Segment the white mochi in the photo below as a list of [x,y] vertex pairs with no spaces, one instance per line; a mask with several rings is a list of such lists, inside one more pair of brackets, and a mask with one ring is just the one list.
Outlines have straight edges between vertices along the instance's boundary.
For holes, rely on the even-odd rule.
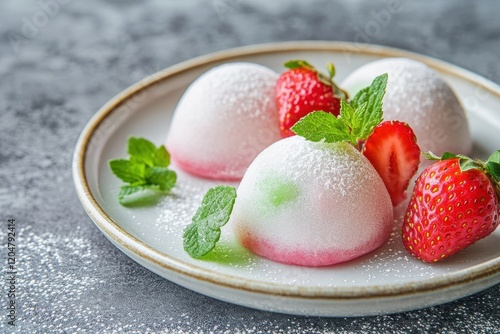
[[267,148],[253,161],[242,180],[237,191],[238,195],[230,222],[243,245],[256,253],[279,262],[309,266],[322,266],[347,261],[372,251],[386,241],[392,229],[393,223],[393,209],[389,195],[379,175],[367,159],[348,143],[315,143],[298,136],[294,136],[279,141]]
[[353,96],[361,89],[370,85],[375,77],[384,73],[388,73],[388,83],[386,93],[383,102],[384,120],[398,120],[406,122],[411,126],[417,137],[417,142],[423,152],[431,151],[439,155],[446,151],[465,154],[471,153],[472,141],[467,118],[458,98],[450,87],[437,72],[420,62],[404,58],[388,58],[369,63],[359,68],[352,73],[342,82],[341,86]]
[[275,99],[275,85],[279,75],[266,67],[251,63],[228,63],[211,69],[203,74],[190,85],[182,97],[176,109],[167,140],[166,145],[175,163],[184,170],[203,177],[224,180],[240,180],[252,160],[265,148],[280,139],[278,112]]

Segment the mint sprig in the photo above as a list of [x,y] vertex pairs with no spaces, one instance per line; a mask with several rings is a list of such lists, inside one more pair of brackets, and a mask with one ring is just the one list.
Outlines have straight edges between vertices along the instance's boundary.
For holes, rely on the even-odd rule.
[[170,163],[170,155],[164,146],[157,147],[151,142],[143,138],[133,137],[128,138],[128,147],[127,149],[130,159],[118,159],[110,160],[109,163],[111,170],[117,177],[128,184],[121,187],[118,197],[119,203],[123,205],[134,205],[148,202],[143,199],[155,197],[151,194],[159,195],[168,192],[173,188],[177,180],[177,176],[175,172],[167,168]]
[[372,133],[375,126],[383,121],[382,101],[386,90],[388,75],[384,74],[374,79],[370,86],[362,90],[352,99],[351,104],[342,99],[340,114],[338,118],[331,114],[321,111],[317,111],[309,114],[299,120],[291,129],[294,133],[311,141],[317,142],[323,140],[328,143],[344,141],[349,142],[356,146],[359,142],[364,140]]
[[322,111],[314,111],[301,119],[290,129],[296,134],[306,138],[308,141],[318,142],[323,140],[329,143],[334,142],[345,141],[353,143],[357,140],[351,133],[351,130],[343,120],[334,116],[333,114]]
[[114,174],[123,181],[128,183],[135,184],[140,184],[143,182],[145,175],[145,164],[135,162],[130,160],[122,159],[117,159],[115,160],[110,160],[109,163],[111,169]]
[[233,208],[236,197],[236,191],[234,187],[228,186],[218,186],[208,190],[203,199],[201,205],[192,219],[192,223],[185,228],[183,236],[183,246],[185,251],[192,257],[197,259],[207,254],[213,249],[220,238],[221,232],[220,228],[225,225],[228,221]]

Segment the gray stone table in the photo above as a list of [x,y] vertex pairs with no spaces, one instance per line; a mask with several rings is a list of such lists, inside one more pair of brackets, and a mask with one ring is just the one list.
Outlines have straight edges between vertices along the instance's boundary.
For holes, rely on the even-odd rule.
[[[177,286],[136,264],[111,244],[98,230],[86,215],[75,194],[71,173],[71,157],[78,135],[92,115],[109,99],[128,86],[155,71],[202,54],[242,45],[289,40],[334,40],[366,42],[396,47],[436,57],[471,70],[500,84],[500,1],[400,1],[401,10],[378,32],[363,36],[359,33],[373,17],[373,12],[388,8],[390,1],[377,0],[333,1],[293,1],[201,0],[195,1],[69,0],[1,1],[0,8],[0,221],[2,281],[0,308],[0,332],[35,333],[126,333],[243,332],[256,333],[271,332],[314,333],[318,332],[469,333],[500,333],[500,285],[461,300],[422,310],[394,315],[359,318],[298,317],[264,312],[224,303]],[[16,327],[7,325],[7,221],[10,217],[16,220],[17,240]]]

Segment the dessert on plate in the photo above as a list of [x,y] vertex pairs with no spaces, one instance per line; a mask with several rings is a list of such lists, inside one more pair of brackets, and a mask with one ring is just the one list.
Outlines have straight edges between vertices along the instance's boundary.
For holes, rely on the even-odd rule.
[[224,64],[211,69],[203,74],[190,85],[179,102],[174,115],[166,143],[174,163],[183,170],[198,176],[219,180],[240,180],[249,164],[262,150],[281,138],[279,128],[278,112],[274,95],[275,85],[279,75],[270,69],[261,65],[241,62]]
[[418,139],[422,152],[430,151],[439,155],[445,152],[452,152],[464,154],[470,153],[472,142],[466,115],[456,95],[447,83],[438,73],[422,63],[414,60],[403,58],[387,58],[368,63],[351,73],[340,85],[351,94],[355,94],[361,89],[366,86],[377,76],[383,73],[387,73],[389,77],[386,94],[383,101],[384,105],[384,120],[398,120],[408,123],[414,131]]
[[[237,237],[245,247],[260,255],[279,262],[307,266],[324,266],[352,260],[376,249],[388,239],[393,227],[393,207],[402,201],[410,179],[417,170],[420,159],[420,152],[415,136],[408,125],[402,122],[383,122],[382,100],[387,85],[387,75],[381,75],[373,80],[370,86],[352,98],[350,103],[341,99],[334,110],[320,111],[311,111],[310,103],[297,103],[293,113],[303,116],[288,129],[297,136],[283,139],[272,145],[257,156],[248,169],[239,186],[231,221]],[[301,89],[283,89],[282,78],[293,81],[293,87],[303,87],[312,79],[300,72],[291,76],[289,70],[278,80],[277,100],[298,101],[297,97],[308,99]],[[322,102],[314,92],[319,86],[314,83],[311,99],[315,105]],[[312,70],[308,63],[301,62],[307,72]],[[336,85],[330,84],[329,91],[337,91]]]
[[[328,75],[320,73],[310,64],[301,60],[288,61],[285,66],[289,69],[280,75],[260,65],[245,63],[234,63],[219,66],[205,73],[191,84],[178,104],[167,142],[172,157],[179,167],[195,175],[220,180],[242,180],[237,190],[229,186],[218,186],[208,191],[191,224],[184,231],[184,248],[193,258],[200,258],[212,250],[220,237],[220,228],[229,221],[238,240],[252,252],[278,262],[306,266],[327,266],[355,259],[376,249],[388,239],[394,227],[393,208],[405,202],[408,184],[419,168],[421,150],[437,152],[441,157],[429,153],[425,155],[439,160],[455,159],[453,176],[440,171],[443,180],[421,181],[429,173],[431,180],[437,172],[423,172],[412,195],[403,227],[403,244],[412,255],[429,262],[443,259],[491,233],[499,223],[498,193],[500,178],[500,151],[493,154],[487,162],[469,159],[463,155],[452,155],[449,151],[465,153],[471,150],[471,140],[466,116],[456,95],[439,75],[424,64],[409,59],[397,58],[377,61],[361,67],[351,74],[341,85],[351,93],[351,97],[333,81],[335,67],[328,64]],[[481,179],[473,187],[490,187],[482,192],[446,192],[465,183],[471,168],[477,169]],[[467,205],[468,197],[475,203],[464,214],[475,213],[479,226],[468,228],[459,207]],[[439,184],[451,180],[448,188],[439,190]],[[488,202],[484,207],[476,204],[487,198]],[[485,219],[478,217],[487,211]],[[450,203],[445,209],[441,203]],[[434,214],[435,207],[442,211]]]
[[262,152],[249,167],[238,189],[238,195],[230,221],[237,236],[244,246],[258,254],[276,261],[291,264],[310,266],[323,266],[351,260],[375,249],[387,240],[393,226],[393,211],[390,197],[379,175],[367,159],[349,143],[328,143],[308,141],[298,135],[278,141]]

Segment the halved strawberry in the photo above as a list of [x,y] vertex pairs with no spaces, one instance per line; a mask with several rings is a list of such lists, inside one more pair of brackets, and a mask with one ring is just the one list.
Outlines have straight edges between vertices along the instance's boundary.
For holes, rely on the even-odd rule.
[[405,190],[408,188],[409,182],[416,172],[420,161],[420,149],[416,141],[416,137],[410,126],[406,123],[398,121],[385,121],[376,126],[364,144],[362,151],[366,158],[370,161],[381,177],[390,195],[394,207],[406,199]]

